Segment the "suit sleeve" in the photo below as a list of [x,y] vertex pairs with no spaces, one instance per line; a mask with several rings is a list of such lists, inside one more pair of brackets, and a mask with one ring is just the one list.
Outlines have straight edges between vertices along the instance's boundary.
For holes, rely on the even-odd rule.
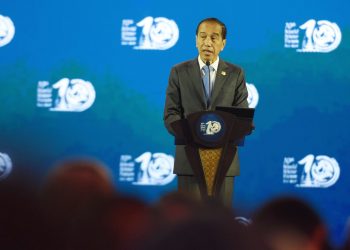
[[177,68],[172,68],[169,78],[168,86],[166,92],[166,99],[165,103],[163,121],[164,119],[165,126],[170,134],[174,135],[174,132],[170,125],[173,122],[182,118],[183,116],[183,110],[181,100],[181,93],[179,84],[179,80],[178,73],[176,69]]
[[236,87],[234,100],[232,104],[232,106],[244,108],[248,108],[248,100],[247,102],[248,93],[246,85],[245,76],[244,72],[241,68],[240,71],[238,75],[238,78]]

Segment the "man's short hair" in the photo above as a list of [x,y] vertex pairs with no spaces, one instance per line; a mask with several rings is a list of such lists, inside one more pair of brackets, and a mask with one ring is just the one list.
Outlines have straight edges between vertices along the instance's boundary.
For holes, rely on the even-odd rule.
[[205,22],[214,22],[220,25],[222,29],[221,35],[223,40],[227,39],[226,38],[227,32],[226,26],[223,22],[216,18],[212,17],[208,18],[201,20],[197,26],[196,31],[196,35],[198,35],[198,31],[201,24]]

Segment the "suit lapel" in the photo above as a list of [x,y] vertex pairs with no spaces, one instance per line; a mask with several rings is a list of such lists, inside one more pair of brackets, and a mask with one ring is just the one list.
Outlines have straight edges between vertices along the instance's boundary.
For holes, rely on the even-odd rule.
[[227,72],[228,67],[224,61],[220,60],[219,59],[218,71],[217,71],[215,80],[214,87],[211,98],[211,107],[215,102],[215,101],[219,94],[226,80],[229,76],[228,75],[228,70]]
[[192,86],[193,86],[198,97],[201,102],[202,106],[205,110],[206,106],[206,104],[203,87],[202,78],[200,72],[198,60],[197,58],[191,62],[188,68],[188,71],[187,71],[189,78],[192,82]]

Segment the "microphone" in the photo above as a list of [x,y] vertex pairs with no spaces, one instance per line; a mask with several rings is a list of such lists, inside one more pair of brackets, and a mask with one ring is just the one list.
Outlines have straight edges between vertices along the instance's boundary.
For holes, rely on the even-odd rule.
[[208,74],[209,78],[208,76],[209,80],[209,94],[207,104],[207,109],[209,108],[210,104],[211,91],[211,87],[210,72],[210,61],[208,60],[207,59],[206,63],[205,63],[208,68],[208,72],[209,76]]

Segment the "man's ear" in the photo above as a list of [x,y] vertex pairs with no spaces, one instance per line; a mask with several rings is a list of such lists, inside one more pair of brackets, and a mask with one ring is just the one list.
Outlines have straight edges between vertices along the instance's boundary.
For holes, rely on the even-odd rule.
[[226,39],[223,40],[223,45],[221,49],[222,52],[226,44]]

